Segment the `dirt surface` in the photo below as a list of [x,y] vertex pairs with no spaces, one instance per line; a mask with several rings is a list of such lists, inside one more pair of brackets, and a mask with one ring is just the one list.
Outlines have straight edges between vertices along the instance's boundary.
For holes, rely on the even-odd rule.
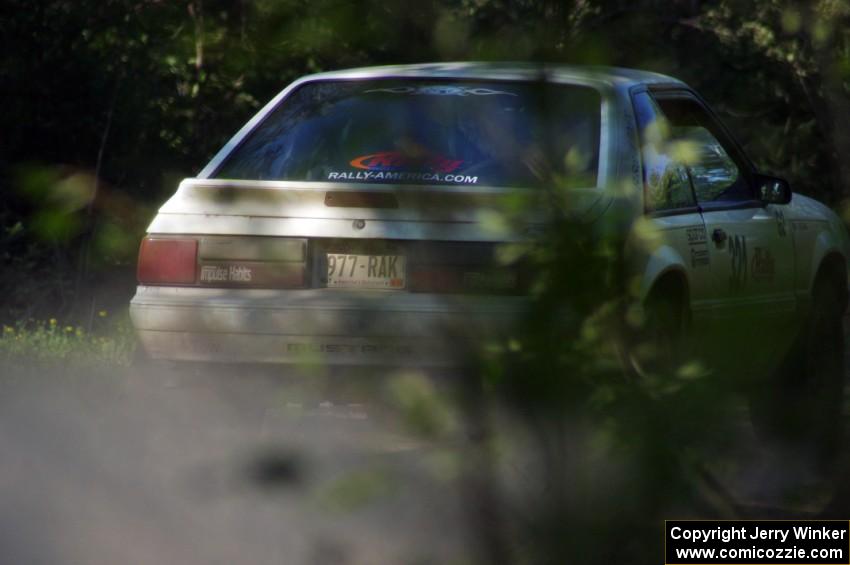
[[[111,372],[25,367],[0,369],[0,563],[171,564],[251,564],[469,563],[475,561],[468,495],[459,468],[470,450],[469,436],[457,430],[436,441],[411,432],[392,403],[388,385],[400,376],[390,371],[340,372],[321,379],[290,369],[231,367],[175,369],[145,366]],[[759,445],[746,418],[742,414],[734,466],[717,469],[723,490],[742,517],[794,517],[812,513],[829,498],[830,490],[775,459]],[[508,483],[518,500],[524,500],[523,463],[517,459]],[[789,490],[799,493],[793,504],[787,505]],[[453,376],[441,374],[438,384]]]
[[327,400],[317,388],[297,383],[303,376],[257,372],[150,371],[138,369],[112,374],[72,374],[58,368],[46,371],[18,370],[3,375],[0,396],[0,501],[0,563],[170,564],[251,563],[463,563],[467,545],[460,495],[453,474],[440,464],[442,450],[402,431],[402,424],[368,404]]

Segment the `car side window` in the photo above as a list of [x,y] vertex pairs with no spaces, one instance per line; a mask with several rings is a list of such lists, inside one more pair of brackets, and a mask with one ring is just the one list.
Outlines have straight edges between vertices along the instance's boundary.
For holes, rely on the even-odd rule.
[[645,192],[645,207],[647,212],[693,208],[697,205],[686,167],[682,161],[677,140],[671,134],[671,127],[649,94],[642,92],[634,95],[633,102],[640,136]]
[[745,177],[742,173],[743,167],[738,164],[732,156],[731,145],[713,119],[697,101],[684,97],[665,98],[661,97],[656,100],[670,127],[670,135],[677,149],[677,155],[686,168],[689,175],[699,204],[724,203],[732,203],[753,200],[752,191]]

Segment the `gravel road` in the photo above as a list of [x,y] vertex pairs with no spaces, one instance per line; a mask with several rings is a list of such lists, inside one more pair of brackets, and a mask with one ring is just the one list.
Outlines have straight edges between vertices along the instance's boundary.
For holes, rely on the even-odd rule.
[[[338,373],[322,379],[290,369],[263,370],[251,367],[179,370],[144,367],[104,373],[55,368],[7,367],[0,370],[0,563],[53,564],[283,564],[469,563],[474,561],[468,494],[460,469],[469,452],[469,435],[452,428],[451,414],[443,415],[449,432],[434,441],[413,433],[393,405],[392,383],[404,382],[429,392],[427,379],[378,371],[360,374]],[[762,509],[778,517],[816,506],[815,496],[803,497],[798,508],[771,507],[794,470],[782,469],[758,447],[743,423],[738,446],[744,464],[724,478],[729,495],[745,508]]]
[[[452,469],[450,451],[423,442],[407,432],[388,410],[381,414],[372,404],[328,400],[319,387],[303,385],[304,377],[243,369],[172,373],[136,369],[112,374],[76,374],[59,369],[5,371],[0,394],[0,563],[170,564],[263,563],[310,564],[466,562],[466,534],[460,493]],[[381,385],[376,383],[373,394],[382,395]]]

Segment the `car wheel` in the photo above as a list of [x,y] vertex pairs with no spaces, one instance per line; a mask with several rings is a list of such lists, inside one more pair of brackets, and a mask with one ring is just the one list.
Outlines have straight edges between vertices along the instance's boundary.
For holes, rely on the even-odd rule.
[[774,377],[755,390],[750,402],[752,420],[757,432],[768,444],[822,467],[833,462],[838,453],[838,447],[843,435],[844,343],[842,297],[837,285],[823,277],[814,285],[812,309],[806,324],[786,360]]
[[651,293],[644,305],[645,319],[639,334],[630,349],[629,360],[633,372],[642,377],[670,375],[677,371],[685,356],[686,344],[687,312],[682,294],[677,288],[671,285],[663,285]]

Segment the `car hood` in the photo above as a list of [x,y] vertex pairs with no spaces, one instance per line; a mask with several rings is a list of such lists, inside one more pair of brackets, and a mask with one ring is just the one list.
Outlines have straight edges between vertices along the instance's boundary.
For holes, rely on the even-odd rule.
[[382,237],[402,239],[512,240],[525,238],[560,213],[585,223],[591,221],[605,209],[607,201],[600,189],[571,189],[558,196],[549,191],[474,186],[412,186],[275,181],[236,181],[213,179],[186,179],[180,185],[175,195],[164,204],[149,228],[149,233],[224,234],[317,237]]

